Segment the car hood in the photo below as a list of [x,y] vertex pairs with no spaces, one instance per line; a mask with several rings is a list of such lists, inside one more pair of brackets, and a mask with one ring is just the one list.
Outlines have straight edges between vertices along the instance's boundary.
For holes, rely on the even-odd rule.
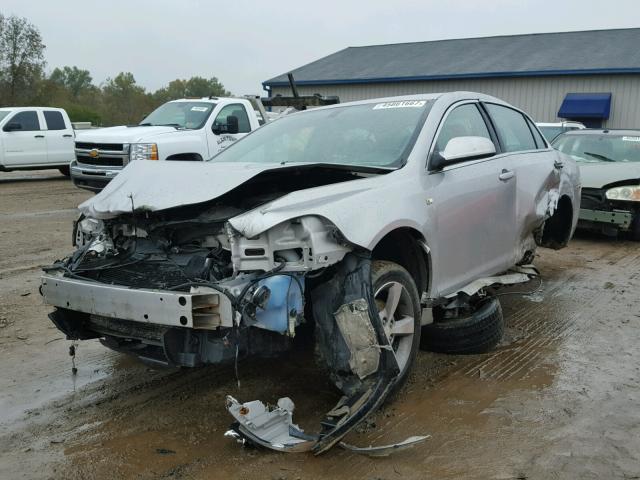
[[77,133],[76,142],[107,143],[136,143],[153,140],[161,136],[178,132],[182,132],[185,130],[177,130],[173,127],[159,126],[116,126],[91,130],[79,133]]
[[[300,168],[307,168],[316,164],[289,164],[285,165],[271,164],[211,162],[163,162],[137,161],[131,163],[125,168],[98,194],[80,205],[79,210],[87,216],[99,219],[108,219],[133,211],[158,211],[176,207],[196,204],[214,200],[251,179],[262,172]],[[281,201],[269,204],[269,211],[287,211],[304,210],[352,195],[360,191],[378,177],[316,187],[287,194]]]
[[610,162],[579,162],[582,184],[583,188],[600,188],[613,183],[629,180],[639,181],[640,177],[640,162],[618,162],[614,163]]

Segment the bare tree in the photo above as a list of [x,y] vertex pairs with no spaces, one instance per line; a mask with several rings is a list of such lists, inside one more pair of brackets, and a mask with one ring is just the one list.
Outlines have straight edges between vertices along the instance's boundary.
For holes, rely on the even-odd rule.
[[36,88],[36,83],[40,78],[45,65],[44,54],[45,45],[43,43],[38,29],[24,18],[13,16],[5,17],[0,14],[0,96],[0,102],[5,104],[16,105],[31,98]]

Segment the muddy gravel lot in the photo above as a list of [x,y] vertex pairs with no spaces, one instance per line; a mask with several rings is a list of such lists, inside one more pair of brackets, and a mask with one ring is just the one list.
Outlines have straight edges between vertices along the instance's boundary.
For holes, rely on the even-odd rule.
[[38,291],[40,267],[71,252],[70,231],[76,205],[92,194],[75,189],[68,179],[55,172],[0,173],[0,406],[0,479],[80,479],[153,478],[192,479],[232,478],[253,479],[420,479],[424,478],[515,479],[629,479],[640,477],[640,244],[581,235],[563,251],[540,250],[536,262],[542,273],[542,286],[536,281],[513,289],[533,293],[501,296],[508,330],[501,345],[489,355],[451,356],[420,352],[411,380],[396,398],[347,438],[359,445],[392,443],[417,434],[432,435],[424,445],[375,460],[336,448],[319,458],[306,454],[284,454],[242,447],[222,435],[232,420],[223,403],[228,393],[243,401],[258,399],[273,403],[281,396],[289,396],[296,402],[295,422],[313,432],[321,415],[336,403],[338,393],[303,350],[269,362],[242,361],[239,366],[240,388],[231,367],[215,367],[192,370],[154,370],[91,341],[79,344],[76,360],[77,375],[71,375],[70,343],[52,326]]

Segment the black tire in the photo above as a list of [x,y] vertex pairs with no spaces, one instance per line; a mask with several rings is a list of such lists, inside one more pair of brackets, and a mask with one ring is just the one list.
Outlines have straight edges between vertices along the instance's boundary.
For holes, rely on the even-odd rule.
[[640,242],[640,212],[636,212],[634,218],[633,218],[630,230],[630,236],[633,241],[635,241]]
[[498,344],[502,338],[504,331],[504,321],[500,304],[497,298],[492,298],[482,302],[476,310],[470,316],[442,321],[436,321],[422,327],[422,337],[421,348],[435,352],[453,354],[469,354],[486,353]]
[[59,168],[60,173],[68,177],[70,176],[70,167],[68,166],[64,166]]
[[419,350],[421,330],[421,309],[420,300],[417,288],[413,279],[406,269],[390,261],[374,260],[371,267],[371,279],[374,296],[379,289],[390,282],[398,282],[404,287],[410,299],[409,303],[411,308],[414,321],[414,326],[413,337],[410,349],[408,360],[395,380],[392,392],[394,393],[398,391],[406,381]]

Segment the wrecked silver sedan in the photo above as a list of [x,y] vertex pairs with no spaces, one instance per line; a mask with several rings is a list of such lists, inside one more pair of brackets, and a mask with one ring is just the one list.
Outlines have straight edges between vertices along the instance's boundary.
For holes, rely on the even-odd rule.
[[325,415],[319,435],[304,434],[291,422],[292,402],[285,398],[271,411],[260,402],[241,403],[230,398],[228,408],[236,420],[233,436],[281,450],[324,452],[385,401],[405,380],[420,346],[451,353],[484,352],[500,340],[504,326],[499,303],[492,293],[502,285],[527,281],[537,274],[531,263],[537,245],[560,248],[567,244],[575,228],[581,194],[576,163],[550,148],[529,117],[498,99],[481,94],[460,92],[360,101],[293,114],[258,129],[208,162],[133,162],[98,195],[79,206],[82,213],[74,228],[75,253],[45,269],[41,290],[46,302],[56,307],[50,318],[71,340],[98,338],[107,346],[157,364],[189,367],[235,360],[241,355],[271,356],[288,349],[303,323],[312,328],[316,348],[343,396],[337,406]]

